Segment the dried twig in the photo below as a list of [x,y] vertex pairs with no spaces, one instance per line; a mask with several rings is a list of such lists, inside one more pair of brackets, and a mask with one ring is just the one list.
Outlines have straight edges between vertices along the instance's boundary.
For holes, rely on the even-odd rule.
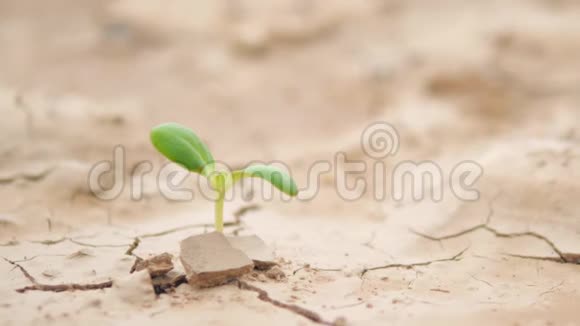
[[112,281],[106,281],[106,282],[91,284],[78,284],[74,283],[66,284],[51,285],[41,284],[37,284],[30,286],[23,287],[15,290],[16,292],[23,293],[27,291],[38,291],[59,292],[79,290],[83,291],[103,289],[112,287],[113,283]]
[[457,261],[461,259],[462,255],[469,249],[469,246],[458,253],[452,256],[452,257],[433,260],[415,263],[407,264],[399,264],[401,263],[390,264],[363,269],[361,276],[362,278],[367,272],[371,271],[383,269],[397,268],[401,268],[410,269],[415,267],[432,265],[432,263],[441,262]]
[[136,237],[133,242],[130,246],[125,253],[125,255],[129,255],[133,256],[133,251],[136,250],[139,245],[141,241],[140,238]]

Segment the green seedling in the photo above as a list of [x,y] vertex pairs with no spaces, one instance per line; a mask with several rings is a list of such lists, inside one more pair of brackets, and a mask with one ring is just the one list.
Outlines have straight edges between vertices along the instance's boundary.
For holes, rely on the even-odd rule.
[[217,171],[214,158],[206,146],[192,130],[176,123],[167,123],[154,127],[151,131],[151,142],[158,151],[166,157],[189,171],[197,173],[207,178],[211,187],[218,193],[215,202],[215,227],[217,231],[223,232],[223,208],[226,191],[243,178],[257,177],[267,181],[282,192],[295,197],[298,192],[296,184],[288,174],[274,167],[261,164],[251,165],[243,169],[234,171]]

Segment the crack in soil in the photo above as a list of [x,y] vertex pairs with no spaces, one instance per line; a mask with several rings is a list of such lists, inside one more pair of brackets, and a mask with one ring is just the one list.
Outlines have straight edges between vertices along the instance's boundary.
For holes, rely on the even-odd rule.
[[95,248],[115,248],[131,246],[131,244],[93,244],[82,242],[79,241],[72,238],[68,238],[67,240],[71,242],[80,246],[90,247]]
[[133,245],[131,244],[94,244],[83,242],[80,241],[73,238],[67,237],[64,237],[54,240],[30,241],[28,242],[35,243],[49,246],[52,245],[58,244],[65,241],[68,241],[77,245],[86,247],[97,248],[101,248],[106,247],[111,248],[126,247],[130,247]]
[[[181,226],[158,232],[152,233],[148,233],[139,235],[136,237],[142,239],[162,236],[173,233],[185,230],[197,228],[210,228],[215,225],[211,223],[201,223],[199,224],[192,224]],[[256,204],[249,204],[251,205],[246,205],[239,208],[233,213],[234,221],[225,222],[224,227],[240,226],[242,222],[241,218],[249,212],[254,211],[260,209],[260,206]]]
[[28,138],[32,138],[34,127],[34,115],[32,111],[30,111],[30,106],[27,105],[23,94],[15,94],[13,101],[15,108],[20,111],[25,115],[25,124],[26,134]]
[[563,285],[566,282],[562,281],[560,283],[543,292],[539,294],[539,297],[556,292],[557,289]]
[[331,306],[330,309],[335,310],[345,309],[348,308],[355,307],[367,303],[364,301],[359,301],[354,303],[348,304],[346,304],[338,306]]
[[108,288],[112,287],[113,283],[112,281],[108,281],[100,283],[88,284],[80,284],[74,283],[51,285],[38,283],[35,278],[23,267],[19,264],[3,257],[3,259],[14,266],[19,269],[23,274],[33,285],[24,287],[16,289],[15,291],[20,293],[24,293],[27,291],[39,291],[56,292],[60,292],[78,290],[84,291],[89,290],[94,290]]
[[559,263],[564,264],[573,264],[580,265],[580,254],[570,253],[562,253],[566,260],[563,260],[559,257],[534,256],[525,255],[511,254],[506,254],[507,256],[524,259],[537,260],[547,261]]
[[57,244],[65,241],[69,239],[67,237],[64,237],[54,240],[51,239],[38,241],[29,241],[30,243],[34,243],[38,244],[47,245],[48,246]]
[[[162,236],[173,233],[189,229],[198,228],[207,228],[212,227],[215,225],[213,224],[208,223],[205,223],[201,224],[193,224],[181,226],[158,232],[152,233],[143,234],[138,236],[137,237],[142,239]],[[226,222],[224,223],[224,227],[238,226],[241,223],[237,221],[232,221],[230,222]]]
[[13,246],[19,245],[19,241],[15,240],[11,240],[5,243],[0,244],[0,247],[4,247]]
[[471,278],[479,282],[486,284],[488,286],[493,288],[494,286],[489,282],[479,278],[474,275],[470,274],[468,274]]
[[240,219],[248,213],[252,211],[255,211],[261,209],[260,205],[256,204],[251,204],[243,206],[242,206],[237,209],[233,214],[234,217],[237,222],[241,222]]
[[337,268],[336,269],[332,268],[321,268],[311,267],[310,264],[306,264],[301,267],[293,271],[292,275],[296,275],[299,271],[306,269],[309,270],[327,272],[339,272],[344,270]]
[[380,252],[387,255],[391,257],[391,255],[386,251],[380,248],[377,248],[374,244],[374,242],[376,238],[376,231],[373,231],[369,240],[361,244],[363,246],[375,251]]
[[237,223],[238,227],[231,232],[235,236],[239,236],[239,233],[245,229],[241,219],[244,216],[249,212],[261,209],[261,208],[262,207],[257,204],[251,204],[243,206],[242,206],[236,210],[233,214],[236,223]]
[[467,234],[475,232],[479,230],[484,230],[492,234],[496,237],[501,238],[533,237],[544,242],[557,254],[559,258],[549,257],[522,256],[514,255],[513,256],[526,259],[531,259],[552,261],[571,264],[580,264],[580,254],[572,253],[564,253],[558,248],[552,240],[541,234],[531,231],[508,233],[502,232],[488,225],[489,224],[494,213],[493,207],[490,202],[489,212],[484,223],[471,227],[453,234],[437,237],[416,231],[417,230],[409,229],[413,234],[432,241],[441,241],[460,237]]
[[14,263],[25,262],[33,260],[39,257],[65,257],[68,255],[64,254],[38,254],[40,255],[36,255],[29,257],[24,256],[26,257],[25,258],[18,260],[16,260],[10,261]]
[[10,184],[18,180],[22,180],[32,182],[36,182],[40,181],[46,177],[55,170],[55,167],[50,167],[38,173],[19,173],[14,175],[2,177],[0,177],[0,184]]
[[267,291],[252,285],[246,282],[237,279],[234,281],[240,289],[252,291],[258,293],[258,299],[265,302],[269,303],[275,306],[289,311],[304,317],[315,323],[325,325],[337,325],[337,322],[332,322],[326,321],[317,313],[299,306],[291,304],[287,304],[271,298]]
[[431,265],[433,263],[442,262],[459,261],[464,253],[469,249],[469,246],[458,253],[452,256],[452,257],[433,260],[415,263],[408,264],[404,264],[396,263],[373,267],[363,269],[360,276],[363,277],[367,272],[377,270],[395,268],[400,268],[411,269],[415,267]]

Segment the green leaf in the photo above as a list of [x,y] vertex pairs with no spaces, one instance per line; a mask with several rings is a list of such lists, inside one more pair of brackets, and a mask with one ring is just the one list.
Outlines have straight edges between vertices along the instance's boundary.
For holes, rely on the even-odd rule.
[[293,179],[285,172],[272,166],[257,164],[258,165],[253,165],[241,170],[233,172],[233,181],[234,183],[244,177],[258,177],[271,183],[275,187],[281,191],[291,196],[296,196],[298,193],[297,187]]
[[170,160],[182,166],[191,172],[201,173],[206,165],[214,163],[214,159],[206,146],[193,131],[183,126],[176,123],[167,123],[154,127],[151,131],[150,137],[152,143],[157,150]]

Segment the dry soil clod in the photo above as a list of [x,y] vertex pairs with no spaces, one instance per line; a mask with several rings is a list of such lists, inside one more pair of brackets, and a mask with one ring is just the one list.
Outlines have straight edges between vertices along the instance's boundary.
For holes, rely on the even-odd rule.
[[173,270],[174,266],[172,260],[173,256],[168,253],[164,253],[148,259],[137,258],[133,266],[130,271],[130,273],[147,269],[151,277],[156,277],[164,275]]
[[262,239],[254,235],[249,236],[228,237],[227,238],[231,246],[245,253],[254,263],[256,269],[261,270],[267,270],[276,265],[275,256],[272,249],[268,247]]
[[187,278],[185,274],[180,274],[176,272],[170,272],[170,273],[156,277],[151,279],[154,291],[157,295],[168,292],[182,284],[187,283]]
[[180,259],[186,272],[187,278],[190,284],[199,287],[208,287],[220,285],[228,282],[253,270],[254,265],[251,259],[246,256],[243,252],[231,246],[227,238],[221,232],[213,232],[205,234],[192,236],[185,239],[181,242],[181,246]]
[[172,261],[173,257],[170,253],[164,253],[148,259],[144,259],[137,257],[135,262],[130,271],[130,273],[138,272],[146,269],[149,274],[151,283],[154,291],[157,295],[168,292],[182,284],[187,282],[186,275],[173,271],[174,266]]
[[275,266],[271,268],[265,273],[268,278],[278,281],[280,281],[286,278],[286,276],[285,274],[279,267]]

